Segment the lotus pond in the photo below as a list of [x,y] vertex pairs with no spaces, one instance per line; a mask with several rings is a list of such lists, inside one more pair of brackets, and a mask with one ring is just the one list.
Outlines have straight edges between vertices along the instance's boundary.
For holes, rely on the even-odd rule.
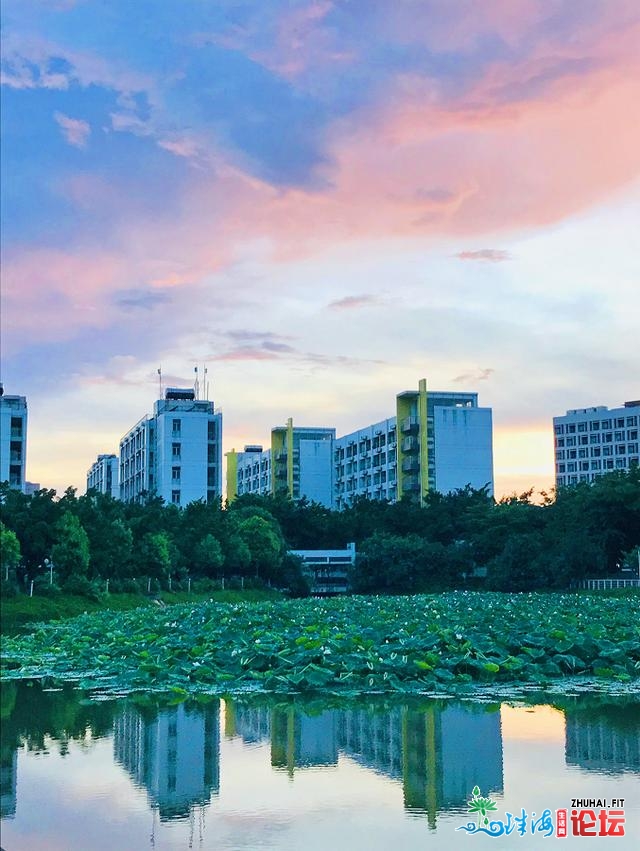
[[200,693],[235,695],[253,691],[283,693],[319,691],[326,695],[397,694],[438,694],[480,690],[486,693],[513,693],[515,688],[575,689],[636,692],[640,686],[640,598],[569,594],[502,594],[457,592],[409,597],[354,597],[229,604],[208,602],[125,612],[104,611],[80,616],[69,621],[37,625],[31,634],[4,639],[2,657],[4,680],[47,676],[79,682],[79,686],[119,694],[145,690],[170,691],[177,695]]

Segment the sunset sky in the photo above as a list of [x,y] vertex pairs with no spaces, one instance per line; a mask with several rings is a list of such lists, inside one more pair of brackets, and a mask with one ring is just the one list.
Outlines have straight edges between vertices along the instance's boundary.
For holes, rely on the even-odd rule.
[[2,103],[2,376],[6,394],[27,395],[29,411],[28,479],[62,491],[69,484],[85,490],[85,473],[99,452],[117,452],[120,437],[148,411],[158,395],[158,367],[168,385],[191,385],[194,366],[207,364],[214,403],[224,411],[224,451],[267,440],[271,428],[292,416],[297,425],[336,426],[338,435],[395,414],[395,395],[426,377],[431,390],[477,390],[480,404],[493,407],[496,493],[551,487],[553,475],[551,418],[570,408],[601,404],[613,407],[640,396],[640,6],[636,0],[160,0],[3,0]]

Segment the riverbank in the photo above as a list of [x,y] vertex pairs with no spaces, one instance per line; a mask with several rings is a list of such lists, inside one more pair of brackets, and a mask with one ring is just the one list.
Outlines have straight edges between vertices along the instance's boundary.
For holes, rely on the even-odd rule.
[[221,603],[259,602],[282,599],[282,595],[278,592],[270,589],[236,590],[212,591],[206,593],[184,592],[162,592],[155,598],[138,594],[123,593],[103,595],[98,601],[79,595],[61,593],[51,597],[37,595],[32,597],[25,594],[9,597],[0,597],[0,632],[5,635],[12,635],[26,630],[30,624],[69,619],[85,613],[93,613],[106,610],[117,612],[129,611],[133,609],[158,608],[157,599],[166,606],[178,604],[194,604],[212,600]]

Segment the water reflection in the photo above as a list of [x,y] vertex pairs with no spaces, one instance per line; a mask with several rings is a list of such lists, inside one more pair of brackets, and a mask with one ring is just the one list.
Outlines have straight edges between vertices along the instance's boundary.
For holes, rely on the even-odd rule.
[[212,794],[219,793],[220,739],[220,707],[218,699],[205,706],[181,704],[160,710],[156,707],[139,708],[126,704],[115,717],[113,726],[114,760],[126,769],[136,784],[145,788],[153,807],[157,807],[161,821],[187,817],[194,806],[207,804]]
[[577,766],[589,771],[615,773],[626,770],[640,771],[640,727],[638,705],[574,709],[567,709],[566,714],[566,742],[565,755],[567,764]]
[[499,706],[490,706],[433,701],[422,707],[380,707],[373,704],[360,708],[343,710],[332,709],[309,715],[295,705],[274,707],[227,703],[226,735],[238,735],[247,743],[270,741],[272,767],[287,770],[292,777],[295,769],[325,766],[337,766],[339,754],[350,757],[362,766],[402,783],[405,808],[416,813],[426,813],[433,825],[438,811],[464,808],[474,785],[479,784],[486,792],[501,793],[503,788],[502,747]]
[[[200,817],[200,843],[203,848],[205,810],[217,818],[218,827],[232,820],[224,797],[226,781],[229,800],[234,800],[233,812],[257,813],[262,805],[250,797],[264,794],[271,829],[285,830],[293,788],[304,787],[308,778],[321,776],[330,780],[326,788],[352,801],[355,775],[379,779],[366,785],[385,800],[397,800],[396,808],[434,830],[441,815],[465,812],[472,788],[478,784],[484,794],[507,799],[514,775],[505,772],[500,705],[444,700],[389,704],[372,700],[349,703],[258,698],[221,701],[212,697],[168,703],[155,696],[92,700],[69,684],[54,690],[32,683],[7,683],[1,690],[0,813],[6,824],[20,819],[20,795],[34,798],[28,783],[22,790],[20,778],[34,759],[65,762],[66,776],[79,770],[78,753],[90,760],[96,751],[109,758],[114,775],[137,791],[143,811],[162,823],[194,822],[196,810]],[[555,705],[564,715],[564,765],[599,776],[640,773],[640,715],[637,702],[595,702],[569,698]],[[249,785],[232,788],[249,765],[252,773]],[[312,803],[323,808],[314,779]],[[138,838],[118,847],[135,849],[142,846]],[[562,719],[556,749],[562,760]],[[37,792],[56,798],[50,784]],[[284,790],[280,778],[291,781]],[[526,709],[518,723],[526,723]]]

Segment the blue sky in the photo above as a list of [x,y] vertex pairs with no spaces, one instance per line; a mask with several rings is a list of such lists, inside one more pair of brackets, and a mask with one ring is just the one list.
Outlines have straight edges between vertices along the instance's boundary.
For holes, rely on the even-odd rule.
[[550,485],[552,478],[551,418],[569,408],[597,404],[615,406],[639,395],[637,233],[640,157],[639,14],[636,2],[512,0],[441,0],[274,2],[96,2],[92,0],[5,0],[3,7],[2,98],[3,379],[6,393],[27,394],[30,412],[28,478],[61,490],[70,483],[83,489],[86,470],[99,452],[116,451],[121,435],[151,407],[157,394],[157,367],[177,381],[191,383],[194,365],[207,363],[215,402],[225,410],[225,449],[267,440],[270,429],[291,416],[301,425],[334,425],[343,432],[393,414],[395,394],[426,378],[431,389],[475,390],[494,411],[497,493]]

